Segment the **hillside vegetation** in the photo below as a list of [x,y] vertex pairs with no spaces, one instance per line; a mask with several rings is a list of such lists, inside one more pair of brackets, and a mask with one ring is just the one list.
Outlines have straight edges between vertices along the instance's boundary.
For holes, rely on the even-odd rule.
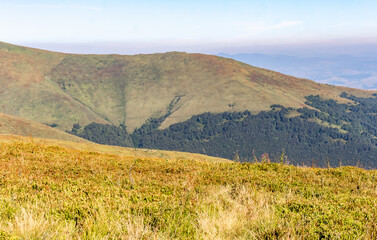
[[[374,92],[326,85],[255,67],[226,58],[201,54],[191,54],[176,52],[130,56],[112,55],[82,55],[57,53],[17,46],[0,42],[0,112],[46,124],[98,143],[131,147],[195,152],[230,159],[237,153],[243,161],[249,161],[264,153],[277,155],[285,150],[292,163],[326,166],[327,162],[338,165],[340,161],[347,165],[357,165],[369,168],[377,168],[377,124]],[[8,116],[0,115],[0,133],[27,135],[71,140],[75,138],[52,129],[18,120],[10,121]]]
[[347,167],[323,169],[290,166],[283,163],[270,163],[266,156],[257,163],[211,163],[203,161],[127,156],[75,150],[22,140],[16,142],[0,143],[0,237],[7,239],[377,239],[377,198],[376,171]]
[[137,158],[157,158],[170,160],[174,159],[189,160],[193,160],[209,162],[219,162],[217,163],[226,162],[231,162],[230,160],[217,157],[213,157],[205,155],[192,153],[148,149],[132,148],[119,147],[106,145],[97,144],[89,141],[83,142],[77,142],[61,140],[54,139],[40,138],[36,138],[31,136],[27,137],[12,135],[6,134],[8,135],[0,135],[0,143],[28,142],[45,146],[58,146],[62,147],[66,149],[84,151],[94,152],[106,154],[113,154],[121,156],[129,156]]
[[[41,138],[57,139],[78,142],[88,142],[87,140],[80,138],[62,131],[46,125],[36,122],[0,113],[0,134],[6,134],[26,136]],[[1,136],[0,139],[1,142]]]
[[270,111],[263,111],[258,114],[253,114],[249,111],[240,112],[206,113],[192,117],[186,121],[174,124],[165,129],[160,129],[160,125],[165,118],[152,119],[130,135],[123,126],[117,126],[95,123],[90,124],[82,128],[73,128],[71,133],[97,143],[146,148],[183,151],[199,153],[231,159],[237,154],[242,161],[251,161],[262,154],[269,154],[273,159],[277,159],[283,150],[290,163],[294,164],[325,167],[329,164],[333,166],[346,165],[377,169],[377,97],[360,98],[343,93],[339,95],[346,100],[352,100],[353,104],[342,104],[333,100],[326,100],[319,96],[307,96],[306,104],[312,108],[286,108],[280,105],[272,105]]
[[348,101],[338,96],[343,92],[360,97],[370,96],[372,92],[319,84],[312,81],[293,77],[255,67],[232,60],[215,56],[174,52],[159,54],[124,56],[116,55],[78,55],[57,53],[16,46],[0,42],[0,112],[52,125],[57,124],[58,129],[69,130],[75,122],[85,126],[91,122],[104,123],[115,125],[124,124],[129,132],[143,125],[149,118],[157,118],[168,115],[159,127],[163,129],[173,124],[189,119],[193,116],[207,112],[218,113],[229,111],[243,111],[248,110],[254,113],[269,109],[274,104],[297,108],[306,106],[305,97],[309,95],[319,95],[327,99],[335,99],[343,102]]

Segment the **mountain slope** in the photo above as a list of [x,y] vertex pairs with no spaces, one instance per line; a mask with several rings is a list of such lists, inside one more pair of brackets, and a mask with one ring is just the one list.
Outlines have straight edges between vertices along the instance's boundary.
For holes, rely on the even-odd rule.
[[155,150],[135,148],[130,148],[113,146],[97,144],[92,142],[86,141],[84,139],[80,142],[74,139],[55,139],[40,137],[32,137],[34,138],[27,137],[8,134],[4,135],[0,135],[0,144],[4,143],[7,144],[14,144],[21,143],[34,144],[42,146],[58,146],[65,149],[82,151],[88,153],[113,154],[135,158],[147,158],[156,159],[156,158],[168,160],[183,160],[198,161],[210,163],[231,163],[232,161],[222,158],[209,156],[201,154],[173,151]]
[[49,71],[63,59],[64,55],[62,54],[26,48],[0,43],[0,83],[2,87],[0,89],[0,111],[12,115],[50,124],[57,123],[60,129],[64,129],[79,119],[83,122],[88,122],[92,121],[105,122],[102,118],[98,116],[85,106],[79,103],[63,91],[53,82],[49,81],[46,75]]
[[97,143],[145,148],[171,150],[200,153],[243,161],[254,161],[257,156],[268,156],[276,162],[280,162],[283,155],[291,164],[318,166],[325,167],[329,165],[333,166],[346,165],[361,166],[367,168],[377,168],[377,94],[369,98],[360,98],[343,93],[339,96],[356,104],[341,104],[333,100],[327,100],[317,96],[308,96],[306,104],[313,108],[285,108],[280,105],[272,105],[270,111],[263,111],[258,114],[253,114],[248,111],[241,112],[207,113],[194,116],[188,120],[174,124],[165,129],[157,129],[163,118],[153,119],[130,134],[124,131],[123,127],[96,123],[92,123],[80,129],[72,129],[73,134]]
[[41,138],[67,140],[75,142],[88,142],[87,140],[80,138],[62,131],[43,124],[31,121],[8,115],[2,114],[0,112],[0,135],[7,134],[17,135]]
[[20,141],[13,143],[0,143],[0,239],[7,239],[208,239],[376,239],[377,233],[376,224],[377,218],[376,170],[370,171],[352,167],[332,168],[325,169],[298,167],[275,163],[213,163],[183,159],[167,159],[163,156],[137,157],[119,154],[103,154],[96,152],[81,151],[43,144]]
[[160,54],[125,56],[115,55],[79,55],[55,53],[0,43],[0,84],[5,87],[0,90],[0,111],[36,121],[57,124],[58,128],[66,130],[71,128],[73,123],[84,125],[94,122],[113,124],[125,124],[130,132],[139,127],[151,118],[156,118],[169,114],[160,127],[165,128],[172,124],[186,120],[192,116],[207,112],[218,113],[226,111],[241,111],[248,110],[254,113],[270,109],[270,105],[275,104],[296,108],[305,106],[305,95],[319,95],[327,99],[334,99],[345,102],[339,95],[342,91],[357,96],[369,96],[372,92],[320,84],[308,80],[296,78],[267,70],[250,66],[230,59],[200,54],[191,54],[175,52]]

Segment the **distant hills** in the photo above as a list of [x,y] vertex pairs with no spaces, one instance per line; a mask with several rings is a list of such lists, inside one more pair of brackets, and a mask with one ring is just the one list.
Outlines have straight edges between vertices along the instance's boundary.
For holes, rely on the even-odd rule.
[[304,56],[299,56],[264,54],[230,54],[220,53],[219,56],[231,58],[254,66],[265,68],[298,77],[307,78],[317,82],[344,86],[365,89],[377,89],[377,72],[376,68],[377,60],[376,54],[340,55],[334,55],[334,54],[314,56],[315,54]]

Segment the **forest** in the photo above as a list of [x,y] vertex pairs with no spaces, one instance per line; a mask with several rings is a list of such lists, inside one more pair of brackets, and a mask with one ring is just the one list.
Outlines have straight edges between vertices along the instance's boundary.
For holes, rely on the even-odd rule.
[[270,111],[264,111],[254,115],[248,111],[241,112],[207,113],[195,116],[186,121],[175,124],[165,129],[159,129],[160,125],[168,115],[157,119],[151,119],[141,127],[130,134],[124,125],[118,126],[94,123],[81,127],[76,124],[70,132],[76,135],[98,143],[112,145],[131,147],[167,150],[174,150],[199,153],[247,162],[255,161],[267,158],[268,161],[280,161],[283,153],[287,162],[296,165],[318,166],[323,167],[327,166],[352,165],[367,168],[377,168],[377,111],[377,101],[376,96],[369,98],[359,98],[342,92],[341,97],[351,100],[355,103],[342,104],[332,100],[325,100],[318,96],[308,96],[306,103],[311,109],[305,107],[298,109],[288,108],[278,105],[272,105]]

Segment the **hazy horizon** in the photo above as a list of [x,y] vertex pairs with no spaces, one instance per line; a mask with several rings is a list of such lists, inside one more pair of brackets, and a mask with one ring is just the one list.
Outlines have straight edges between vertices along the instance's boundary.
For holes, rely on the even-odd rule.
[[[275,65],[263,64],[259,67],[268,67],[301,77],[310,77],[318,82],[365,88],[377,88],[377,76],[374,72],[364,72],[363,60],[377,60],[377,2],[372,0],[335,0],[331,1],[317,0],[300,1],[296,0],[281,1],[277,0],[265,1],[227,0],[198,0],[184,1],[163,0],[159,1],[147,0],[134,1],[122,0],[107,1],[103,0],[64,0],[58,1],[48,0],[2,0],[0,4],[0,41],[30,47],[66,53],[87,54],[123,54],[127,55],[157,53],[176,51],[217,55],[226,54],[230,55],[245,54],[283,55],[307,58],[320,57],[328,59],[321,64],[307,65],[300,70],[296,61],[297,71],[291,66],[283,67],[284,61]],[[349,56],[361,58],[356,67],[349,65],[355,61],[345,62],[345,66],[351,66],[348,70],[332,60],[333,56]],[[307,67],[318,67],[310,71],[321,73],[322,68],[329,70],[329,78],[318,77],[307,73]],[[330,69],[327,62],[337,65],[337,69]],[[367,76],[367,78],[359,79],[354,76]],[[345,79],[344,75],[351,76],[352,79]]]
[[224,52],[229,54],[246,53],[289,52],[302,50],[348,52],[350,46],[357,46],[361,49],[371,45],[377,46],[377,2],[370,0],[327,1],[321,0],[309,0],[304,2],[296,0],[281,1],[277,0],[266,1],[256,1],[236,0],[231,2],[224,0],[185,0],[181,1],[163,0],[159,1],[147,0],[134,1],[76,0],[53,1],[41,0],[30,1],[26,0],[3,0],[0,5],[0,41],[57,51],[79,53],[107,53],[130,54],[175,51],[198,52],[213,54]]
[[175,51],[194,53],[212,54],[215,55],[223,53],[230,54],[266,54],[275,55],[277,54],[293,56],[304,56],[311,57],[327,55],[347,55],[358,56],[377,55],[377,43],[371,41],[367,43],[363,42],[339,40],[340,44],[335,41],[322,43],[311,43],[272,45],[246,44],[240,44],[237,46],[231,46],[224,44],[202,44],[198,43],[189,45],[180,43],[140,42],[69,42],[65,43],[47,42],[27,42],[19,41],[9,43],[17,45],[42,49],[46,50],[66,53],[83,54],[122,54],[126,55],[159,53]]

